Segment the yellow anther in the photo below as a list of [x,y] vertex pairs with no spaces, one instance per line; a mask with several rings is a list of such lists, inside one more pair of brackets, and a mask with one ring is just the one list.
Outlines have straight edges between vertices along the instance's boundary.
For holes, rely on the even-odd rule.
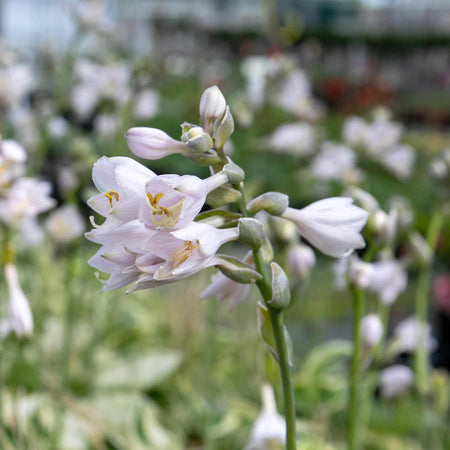
[[147,201],[148,205],[152,211],[152,222],[157,226],[168,227],[172,227],[176,225],[181,212],[181,210],[184,200],[184,198],[179,201],[173,205],[166,207],[159,204],[160,201],[164,194],[162,193],[158,193],[153,196],[151,193],[147,193]]
[[111,208],[113,205],[113,199],[117,201],[119,201],[119,193],[113,190],[111,190],[104,194],[109,200]]
[[173,268],[176,268],[185,262],[191,255],[195,248],[195,245],[190,241],[186,240],[173,254],[173,262],[174,260]]

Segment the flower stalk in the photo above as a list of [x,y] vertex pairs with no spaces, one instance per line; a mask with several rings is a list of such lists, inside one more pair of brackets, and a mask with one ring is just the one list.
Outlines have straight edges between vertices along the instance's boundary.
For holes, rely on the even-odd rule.
[[[430,280],[432,263],[433,257],[430,262],[422,265],[420,270],[416,295],[415,312],[420,327],[419,332],[420,334],[416,348],[414,358],[415,383],[418,393],[422,396],[426,394],[428,390],[428,380],[427,382],[428,369],[427,352],[425,340],[425,333],[427,317],[427,312],[430,287]],[[433,214],[427,231],[426,240],[433,256],[436,248],[438,238],[443,224],[444,214],[442,210],[438,208]]]

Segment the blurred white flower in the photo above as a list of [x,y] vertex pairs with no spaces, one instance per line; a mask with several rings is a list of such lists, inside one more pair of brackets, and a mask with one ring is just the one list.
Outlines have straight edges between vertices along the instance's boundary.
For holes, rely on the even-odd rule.
[[409,145],[397,145],[390,148],[380,156],[381,163],[398,178],[402,180],[407,179],[411,174],[416,158],[416,153]]
[[325,254],[339,258],[344,256],[356,248],[363,248],[365,244],[364,240],[359,232],[365,224],[369,215],[368,212],[352,204],[353,200],[347,197],[334,197],[315,202],[304,208],[299,210],[288,207],[281,216],[295,223],[301,235],[313,245]]
[[49,119],[47,123],[47,131],[50,136],[54,138],[60,138],[64,136],[68,131],[69,129],[69,125],[67,121],[63,117],[59,116],[54,116]]
[[402,292],[406,289],[408,281],[407,273],[402,265],[397,260],[385,260],[372,263],[373,271],[370,285],[368,287],[369,290],[375,292],[383,303],[390,305],[397,299],[401,292]]
[[374,270],[372,264],[365,262],[361,261],[357,256],[353,255],[349,259],[348,273],[350,281],[355,287],[364,289],[371,285]]
[[284,419],[277,411],[273,389],[270,385],[264,384],[262,387],[262,398],[263,406],[262,411],[254,423],[249,440],[244,450],[269,450],[282,449],[285,443],[286,437],[286,424]]
[[421,338],[425,343],[425,349],[429,352],[434,350],[437,343],[431,334],[431,330],[429,324],[425,323],[421,325],[415,316],[411,316],[400,322],[395,329],[394,336],[395,348],[400,352],[413,353],[417,347],[417,346]]
[[85,224],[83,219],[77,208],[69,203],[51,212],[45,223],[45,227],[54,240],[59,243],[67,243],[81,236],[85,230]]
[[31,68],[23,64],[12,64],[0,69],[0,102],[5,104],[6,107],[11,108],[18,107],[30,93],[33,86],[34,75],[32,72]]
[[310,270],[315,264],[316,260],[314,252],[309,246],[302,244],[297,244],[290,247],[287,256],[287,265],[290,273],[294,275],[295,277],[302,278],[308,274]]
[[79,186],[80,182],[79,178],[75,172],[72,167],[63,167],[58,171],[57,178],[58,182],[58,186],[62,189],[62,191],[66,193],[75,190]]
[[320,153],[314,158],[310,166],[311,173],[317,178],[321,180],[343,180],[343,181],[355,178],[356,168],[356,155],[352,150],[344,145],[337,144],[330,142],[325,142],[322,146]]
[[24,174],[25,170],[25,163],[27,156],[23,146],[12,140],[2,140],[0,143],[0,187],[8,184],[16,178]]
[[85,120],[93,113],[99,99],[99,95],[98,91],[94,85],[86,84],[78,84],[72,89],[70,97],[71,99],[71,105],[75,113],[80,119]]
[[388,120],[378,119],[370,124],[365,134],[365,148],[374,156],[378,155],[397,145],[399,142],[403,133],[403,126],[396,122],[392,122]]
[[39,181],[32,178],[21,178],[16,180],[0,201],[0,219],[11,225],[18,225],[21,220],[35,218],[37,215],[50,209],[55,205],[56,201],[50,197],[51,187],[50,183],[43,181]]
[[370,348],[374,346],[379,343],[383,335],[383,325],[378,315],[374,314],[369,314],[364,316],[361,322],[361,326],[362,338],[364,346]]
[[135,118],[141,120],[150,119],[157,115],[159,110],[159,96],[158,92],[152,89],[145,89],[138,92],[135,97],[134,106],[134,114]]
[[33,331],[33,319],[31,310],[27,299],[20,285],[17,272],[15,265],[11,263],[6,263],[4,269],[9,294],[8,313],[8,318],[1,323],[0,330],[3,336],[13,332],[18,336],[30,336]]
[[268,145],[277,153],[287,153],[300,156],[310,155],[314,150],[316,137],[314,128],[310,124],[302,122],[296,122],[298,123],[284,124],[274,130],[269,139]]
[[96,133],[100,136],[105,137],[114,137],[118,130],[119,126],[119,120],[115,114],[100,114],[95,117],[94,122],[94,129]]
[[348,144],[353,146],[357,146],[364,145],[366,141],[366,135],[369,126],[365,120],[361,118],[353,116],[346,119],[343,126],[343,135],[344,141]]
[[393,365],[381,371],[379,381],[380,383],[381,395],[386,398],[393,398],[398,396],[405,392],[412,386],[414,377],[413,371],[408,366],[402,365]]
[[218,301],[222,301],[228,299],[230,300],[229,307],[231,309],[237,305],[247,296],[250,289],[250,285],[236,282],[227,277],[220,272],[219,272],[211,278],[211,283],[205,288],[201,294],[201,298],[216,297]]

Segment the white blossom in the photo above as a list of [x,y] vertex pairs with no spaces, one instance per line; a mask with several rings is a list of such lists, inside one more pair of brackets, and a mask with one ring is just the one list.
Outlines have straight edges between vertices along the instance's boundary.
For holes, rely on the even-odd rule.
[[287,153],[300,156],[305,156],[311,154],[314,150],[315,142],[316,138],[314,128],[309,124],[305,122],[298,122],[279,126],[270,136],[268,144],[273,151],[277,153]]
[[362,318],[361,325],[362,339],[363,343],[366,347],[370,348],[374,346],[379,343],[383,335],[383,325],[378,315],[374,314],[368,314]]
[[408,281],[407,274],[401,263],[395,260],[382,260],[384,261],[379,261],[372,264],[373,270],[371,282],[367,289],[376,293],[381,301],[386,304],[392,304],[405,289]]
[[302,244],[297,244],[290,247],[288,252],[287,259],[287,265],[290,273],[297,277],[302,278],[306,276],[315,264],[316,260],[314,252],[309,246]]
[[313,245],[325,254],[339,258],[344,256],[356,248],[363,248],[365,243],[360,233],[368,218],[368,212],[352,204],[353,199],[345,197],[334,197],[315,202],[304,208],[299,210],[288,207],[281,217],[283,217],[295,223],[301,235]]
[[393,398],[398,396],[405,392],[412,386],[414,377],[413,371],[408,366],[402,365],[393,365],[383,370],[380,374],[379,382],[380,382],[381,395],[386,398]]
[[70,204],[66,204],[51,212],[45,223],[45,227],[54,240],[60,243],[67,243],[77,238],[83,234],[85,230],[85,223],[77,208]]
[[145,89],[138,92],[135,97],[134,107],[133,111],[135,118],[141,120],[150,119],[157,115],[159,110],[159,96],[158,92],[152,89]]
[[423,340],[427,352],[432,351],[436,346],[436,341],[432,336],[430,326],[426,323],[420,324],[416,317],[412,316],[400,322],[395,329],[394,334],[394,338],[396,349],[401,352],[413,353],[416,349],[420,340]]
[[205,288],[201,294],[201,298],[216,297],[218,301],[222,301],[228,299],[230,300],[229,307],[231,309],[237,305],[247,296],[250,289],[250,285],[236,282],[227,277],[220,272],[219,272],[211,278],[211,283]]

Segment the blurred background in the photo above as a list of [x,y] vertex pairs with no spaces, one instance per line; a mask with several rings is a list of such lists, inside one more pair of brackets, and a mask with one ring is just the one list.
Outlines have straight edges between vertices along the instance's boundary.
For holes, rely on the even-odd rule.
[[[256,313],[257,291],[253,287],[248,297],[232,310],[227,301],[199,298],[214,272],[210,270],[177,284],[125,295],[126,288],[105,293],[87,262],[98,248],[82,236],[91,226],[86,200],[96,192],[91,177],[92,164],[101,156],[132,156],[124,138],[125,131],[136,126],[160,128],[178,140],[182,122],[199,123],[198,99],[206,87],[218,84],[231,108],[236,128],[226,151],[245,171],[248,198],[270,190],[288,193],[291,206],[298,208],[318,199],[363,189],[373,195],[386,223],[395,223],[395,238],[384,240],[383,230],[374,227],[366,237],[389,241],[389,260],[399,262],[398,277],[384,281],[395,285],[385,321],[384,353],[367,372],[368,397],[362,416],[363,449],[449,449],[450,351],[450,224],[448,219],[450,158],[450,2],[446,0],[227,0],[109,0],[0,0],[0,213],[3,263],[10,264],[12,247],[21,287],[31,307],[34,325],[16,329],[11,321],[12,283],[10,274],[1,285],[1,422],[0,445],[1,449],[242,449],[247,445],[253,424],[260,413],[260,385],[265,381],[279,387],[277,367],[258,335]],[[300,449],[345,449],[345,415],[352,330],[351,293],[336,289],[334,260],[316,254],[315,268],[289,266],[288,253],[294,242],[285,224],[268,220],[266,226],[274,241],[275,255],[292,277],[292,304],[285,317],[295,347],[294,366]],[[418,340],[417,330],[402,335],[398,325],[414,313],[421,276],[429,282],[425,294],[430,322],[426,346],[430,362],[429,391],[425,400],[405,384],[397,395],[385,395],[380,372],[394,363],[413,368],[413,356]],[[157,161],[139,160],[155,172],[209,176],[209,170],[175,154]],[[443,217],[429,261],[424,265],[413,236],[424,242],[437,216]],[[21,175],[43,183],[15,193],[9,173],[19,163]],[[369,293],[367,312],[380,313],[380,290]],[[8,150],[12,140],[22,147],[28,156],[10,158]],[[239,256],[245,250],[237,245],[227,248]]]

